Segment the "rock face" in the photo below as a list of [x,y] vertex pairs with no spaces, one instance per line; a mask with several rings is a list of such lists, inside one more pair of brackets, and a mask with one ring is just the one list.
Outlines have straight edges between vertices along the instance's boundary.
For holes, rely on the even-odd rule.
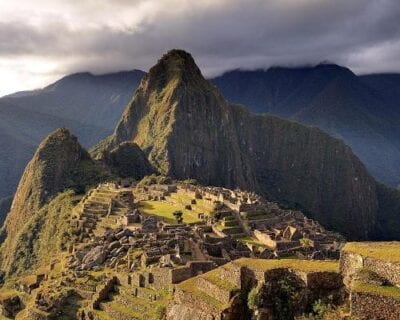
[[212,80],[230,102],[243,104],[253,112],[260,113],[267,113],[318,127],[332,135],[343,139],[366,166],[369,172],[380,181],[393,186],[398,186],[400,182],[400,168],[397,164],[400,160],[400,111],[398,107],[400,99],[400,75],[394,74],[356,75],[347,68],[332,64],[320,64],[315,66],[301,67],[272,67],[267,70],[244,71],[236,70],[228,72]]
[[[146,154],[151,164],[164,174],[180,179],[193,178],[204,184],[225,186],[231,188],[237,187],[258,192],[270,198],[301,209],[311,215],[327,227],[338,230],[353,239],[376,238],[377,222],[378,204],[375,181],[370,177],[362,163],[342,141],[333,138],[316,128],[311,128],[270,116],[255,115],[238,106],[228,104],[215,87],[205,80],[190,54],[180,50],[172,50],[161,58],[144,78],[133,99],[126,109],[113,135],[98,145],[93,152],[100,157],[103,150],[111,150],[124,141],[134,141]],[[391,238],[400,236],[398,232],[386,235]]]

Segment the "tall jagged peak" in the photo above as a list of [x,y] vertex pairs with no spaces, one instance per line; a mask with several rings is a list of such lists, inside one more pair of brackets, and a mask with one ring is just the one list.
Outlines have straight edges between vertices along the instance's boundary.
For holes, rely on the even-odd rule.
[[27,220],[31,216],[50,199],[58,193],[67,188],[81,188],[87,183],[87,179],[92,179],[94,174],[101,176],[100,172],[93,170],[94,164],[87,151],[82,148],[75,136],[70,133],[67,129],[62,128],[56,130],[48,135],[39,146],[32,159],[26,167],[17,189],[10,213],[7,219],[6,226],[7,233],[11,235],[19,229]]
[[44,161],[49,160],[48,157],[52,157],[53,160],[56,154],[60,155],[65,155],[71,158],[76,160],[81,159],[89,159],[90,157],[88,154],[80,145],[77,138],[71,134],[69,130],[65,128],[61,128],[54,131],[47,136],[42,142],[39,146],[34,156],[33,160],[42,160]]
[[193,84],[205,81],[191,54],[183,50],[177,49],[173,49],[164,54],[158,62],[150,70],[146,78],[147,80],[148,87],[162,89],[172,81],[187,84]]
[[[228,103],[214,86],[204,79],[190,54],[180,50],[172,50],[162,57],[145,78],[125,112],[113,135],[97,146],[93,153],[100,159],[123,142],[134,142],[143,150],[151,164],[160,173],[179,179],[193,178],[206,185],[215,185],[256,191],[268,197],[310,212],[326,226],[338,230],[354,238],[372,238],[377,226],[377,199],[375,191],[375,183],[363,166],[346,145],[317,129],[269,116],[251,114],[244,109]],[[314,181],[324,181],[317,185]]]
[[[56,130],[48,135],[39,146],[32,159],[26,167],[17,189],[10,212],[5,223],[5,228],[1,236],[4,241],[2,246],[1,267],[8,273],[14,272],[17,264],[16,259],[12,253],[19,242],[21,229],[27,232],[36,226],[41,227],[46,219],[46,214],[41,211],[46,205],[56,199],[58,194],[71,189],[77,192],[82,192],[87,187],[108,179],[111,175],[93,161],[87,151],[81,147],[76,137],[64,128]],[[24,265],[30,265],[29,259],[27,255],[24,259]],[[39,233],[32,234],[32,237],[36,237]]]

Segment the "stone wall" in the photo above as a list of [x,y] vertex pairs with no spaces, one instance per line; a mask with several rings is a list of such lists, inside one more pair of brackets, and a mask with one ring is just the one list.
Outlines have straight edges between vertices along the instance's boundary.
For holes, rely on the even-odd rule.
[[100,303],[103,301],[108,299],[111,292],[114,291],[114,288],[118,281],[116,277],[111,277],[113,278],[107,279],[107,280],[104,284],[100,285],[96,288],[96,292],[93,298],[92,303],[92,307],[93,309],[97,309],[100,307]]
[[366,268],[384,278],[393,285],[400,285],[400,263],[395,263],[388,261],[375,259],[368,257],[363,257],[362,255],[346,251],[342,251],[341,255],[340,264],[340,269],[345,281],[346,285],[348,285],[352,275],[353,275],[362,268]]
[[276,247],[276,241],[271,239],[271,237],[267,234],[258,230],[254,230],[254,235],[257,239],[259,241],[263,244],[267,246],[272,249],[275,249]]
[[361,320],[400,320],[400,300],[393,297],[389,297],[380,295],[370,294],[371,293],[351,292],[351,314]]

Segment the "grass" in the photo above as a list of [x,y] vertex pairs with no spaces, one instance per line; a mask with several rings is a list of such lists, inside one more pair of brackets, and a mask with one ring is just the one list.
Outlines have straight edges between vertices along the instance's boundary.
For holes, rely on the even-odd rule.
[[260,271],[266,271],[278,268],[289,268],[300,271],[309,272],[339,272],[339,263],[331,261],[324,261],[292,259],[282,259],[274,260],[260,259],[242,258],[235,261],[234,263],[243,266],[256,269]]
[[352,287],[352,290],[357,292],[374,294],[376,295],[385,296],[393,298],[400,300],[400,288],[393,286],[381,286],[367,283],[359,282],[355,282]]
[[196,277],[185,281],[179,284],[178,287],[185,292],[186,292],[210,305],[220,310],[224,309],[228,306],[227,305],[210,296],[205,292],[201,291],[197,286],[196,279]]
[[384,260],[392,262],[400,262],[400,242],[393,241],[395,242],[353,242],[347,243],[343,249],[345,251],[350,252],[379,260]]
[[204,200],[202,199],[194,199],[196,200],[196,204],[191,204],[191,200],[194,198],[190,196],[181,192],[177,193],[174,193],[168,198],[172,201],[184,207],[186,205],[190,204],[192,207],[192,211],[198,213],[203,213],[207,215],[209,215],[213,212],[215,208],[214,205],[210,204]]
[[174,204],[162,201],[141,201],[140,204],[141,207],[139,208],[141,212],[148,215],[160,217],[162,219],[166,222],[172,224],[178,224],[175,218],[172,213],[177,210],[181,210],[183,213],[183,223],[194,223],[202,221],[197,217],[197,213],[190,210],[186,210],[182,205]]
[[22,294],[14,289],[8,288],[1,288],[0,291],[0,301],[4,300],[17,295],[21,295]]
[[214,270],[206,273],[207,274],[202,275],[202,277],[215,285],[223,289],[228,291],[232,291],[238,289],[239,289],[235,284],[225,280],[221,279],[220,275],[219,274],[219,270],[217,269]]
[[121,319],[132,319],[155,320],[161,319],[163,316],[163,311],[171,298],[169,291],[164,288],[157,291],[150,289],[140,288],[141,292],[145,291],[149,294],[153,294],[157,293],[158,297],[157,301],[151,301],[143,298],[135,297],[131,294],[130,288],[124,287],[120,287],[119,293],[112,294],[111,301],[103,302],[102,305],[102,311],[96,311],[96,315],[101,319],[116,319],[117,315]]
[[68,190],[58,195],[42,208],[34,215],[29,218],[24,225],[15,236],[7,251],[7,255],[3,255],[3,267],[8,274],[20,274],[25,273],[42,265],[48,264],[53,256],[66,249],[69,243],[72,241],[71,228],[69,221],[73,209],[80,199],[81,195],[76,195],[72,190]]
[[240,241],[245,244],[249,244],[265,248],[268,248],[268,246],[267,246],[256,239],[252,237],[248,236],[244,236],[246,237],[240,237],[235,239],[239,241]]

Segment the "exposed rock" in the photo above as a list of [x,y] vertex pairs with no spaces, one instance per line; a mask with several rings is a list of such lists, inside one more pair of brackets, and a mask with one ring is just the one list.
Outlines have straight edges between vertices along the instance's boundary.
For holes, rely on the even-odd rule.
[[14,318],[15,316],[23,307],[22,301],[18,295],[9,295],[6,297],[2,297],[0,300],[0,315],[4,316],[5,317]]
[[84,269],[90,269],[96,266],[97,266],[101,265],[104,261],[106,257],[106,252],[103,246],[97,246],[88,252],[85,256],[82,261],[85,267]]

